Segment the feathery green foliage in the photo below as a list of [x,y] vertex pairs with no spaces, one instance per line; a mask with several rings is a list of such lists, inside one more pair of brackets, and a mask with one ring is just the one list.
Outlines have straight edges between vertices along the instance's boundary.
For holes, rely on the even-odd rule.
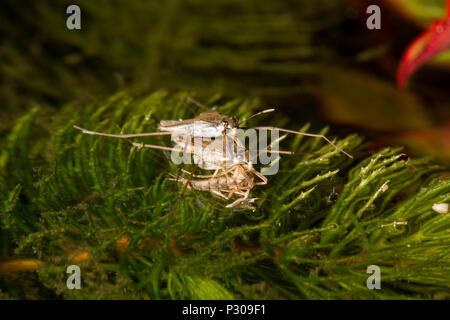
[[[450,278],[449,268],[450,216],[431,210],[434,203],[450,202],[450,181],[447,169],[436,165],[428,158],[410,159],[398,149],[387,148],[368,154],[360,137],[353,135],[337,141],[338,145],[354,155],[355,159],[345,157],[320,139],[301,137],[289,137],[281,143],[283,149],[312,154],[281,157],[279,174],[269,177],[269,185],[254,188],[253,196],[259,197],[254,209],[226,209],[224,201],[212,197],[209,193],[187,190],[168,226],[167,218],[180,190],[174,195],[174,182],[168,180],[168,173],[178,170],[163,151],[133,147],[127,140],[85,135],[73,128],[74,124],[93,130],[111,133],[154,132],[160,119],[190,118],[197,115],[196,107],[186,102],[186,95],[158,91],[142,98],[134,98],[122,91],[103,103],[89,105],[76,113],[70,104],[56,114],[47,114],[36,107],[20,119],[8,136],[0,154],[1,200],[0,215],[3,256],[35,258],[43,262],[36,275],[22,273],[20,278],[11,273],[0,277],[0,294],[7,298],[126,299],[343,299],[448,298]],[[257,100],[224,102],[218,97],[204,100],[207,105],[218,105],[218,112],[243,118],[262,108]],[[65,269],[72,264],[80,265],[82,272],[82,290],[67,290]],[[382,290],[370,290],[366,287],[367,267],[374,264],[382,268]],[[249,125],[259,123],[282,126],[287,119],[277,115],[270,120],[266,117],[255,118]],[[138,140],[163,145],[171,145],[167,137],[149,137]],[[30,283],[39,290],[29,291]]]
[[[10,118],[37,103],[56,108],[65,103],[74,101],[89,102],[123,89],[147,93],[158,88],[210,92],[226,92],[233,96],[277,96],[289,94],[298,94],[318,82],[317,70],[319,66],[337,55],[333,52],[336,31],[329,30],[343,20],[345,5],[342,0],[291,1],[223,0],[218,1],[180,0],[154,1],[131,0],[100,3],[87,0],[76,1],[82,11],[82,28],[79,32],[66,29],[66,9],[73,1],[36,1],[21,7],[16,1],[5,1],[0,4],[0,34],[3,40],[0,44],[0,70],[5,80],[0,83],[0,95],[4,117]],[[9,122],[0,123],[0,132],[9,129]],[[323,33],[331,33],[332,40],[324,41]]]

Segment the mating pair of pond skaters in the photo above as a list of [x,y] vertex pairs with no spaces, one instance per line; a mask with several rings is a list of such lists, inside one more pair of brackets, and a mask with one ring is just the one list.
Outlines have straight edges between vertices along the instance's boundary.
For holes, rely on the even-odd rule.
[[[230,208],[240,204],[253,202],[258,198],[250,198],[250,191],[257,185],[267,184],[268,180],[264,175],[254,169],[253,165],[249,158],[249,152],[235,134],[241,124],[258,115],[274,111],[274,109],[269,109],[258,113],[238,123],[236,118],[213,113],[200,114],[197,118],[185,120],[161,120],[158,128],[160,132],[129,134],[111,134],[92,131],[75,126],[74,127],[87,134],[126,139],[139,137],[165,135],[171,135],[171,140],[175,143],[175,147],[171,147],[131,142],[134,146],[193,154],[196,165],[193,172],[182,171],[189,174],[188,179],[184,177],[173,179],[183,183],[185,187],[201,191],[208,191],[218,197],[229,200],[236,194],[239,198],[225,207]],[[322,138],[339,151],[350,157],[352,156],[338,147],[324,135],[299,132],[275,127],[254,127],[255,130],[273,130],[300,135]],[[193,174],[198,167],[205,170],[215,170],[212,175],[199,175]],[[266,150],[258,150],[271,153],[286,154],[294,154],[290,151]],[[199,138],[201,143],[196,143]],[[276,142],[284,137],[280,137]]]

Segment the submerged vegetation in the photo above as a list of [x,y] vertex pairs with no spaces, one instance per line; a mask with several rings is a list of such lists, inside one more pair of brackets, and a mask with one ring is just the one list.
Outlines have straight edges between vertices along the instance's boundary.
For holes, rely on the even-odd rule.
[[[450,188],[448,132],[444,123],[450,114],[447,81],[436,81],[445,71],[417,74],[420,84],[402,92],[395,87],[395,68],[406,45],[418,34],[397,16],[390,17],[383,6],[383,29],[368,33],[365,27],[364,14],[356,9],[366,1],[323,0],[275,1],[239,0],[199,1],[77,1],[82,11],[82,30],[76,31],[65,28],[65,9],[72,1],[36,1],[26,5],[10,0],[0,2],[0,102],[0,299],[422,299],[450,299],[450,215],[441,204],[450,202]],[[110,133],[135,133],[155,131],[160,120],[197,117],[200,109],[185,99],[189,94],[223,114],[245,118],[265,108],[276,108],[278,112],[252,119],[247,125],[269,125],[338,137],[336,143],[355,157],[351,160],[320,139],[290,136],[281,142],[281,149],[296,151],[298,155],[281,157],[279,173],[268,177],[270,183],[253,189],[255,209],[225,209],[226,202],[205,192],[187,190],[168,225],[168,217],[180,193],[169,178],[178,171],[164,151],[134,148],[129,141],[81,134],[73,125]],[[425,24],[445,15],[445,1],[392,0],[405,16],[415,17]],[[69,290],[66,285],[68,265],[79,265],[82,272],[82,290]],[[366,285],[369,265],[381,267],[381,290],[369,290]],[[149,137],[139,140],[162,145],[172,145],[167,137]],[[434,65],[445,65],[445,58]]]
[[[91,105],[67,116],[68,105],[53,117],[35,108],[20,119],[12,130],[0,155],[2,240],[15,263],[2,262],[0,280],[2,296],[9,298],[46,298],[51,297],[96,299],[100,298],[157,299],[337,299],[448,298],[449,276],[450,214],[432,211],[433,204],[450,202],[450,180],[447,168],[434,164],[430,158],[411,159],[398,148],[385,148],[369,154],[360,136],[352,135],[336,142],[354,155],[354,160],[346,157],[320,139],[293,137],[283,142],[286,149],[312,154],[281,157],[279,174],[269,177],[269,184],[255,189],[255,196],[259,197],[254,211],[225,209],[223,201],[204,193],[188,190],[181,201],[176,213],[167,226],[167,217],[176,197],[173,182],[168,179],[168,172],[177,172],[162,151],[134,148],[129,142],[105,137],[87,136],[71,127],[75,124],[106,132],[132,132],[152,132],[160,120],[193,117],[186,95],[159,91],[140,98],[133,98],[123,91],[103,103]],[[206,103],[217,106],[219,112],[244,118],[260,107],[258,101],[226,101],[214,96]],[[82,290],[67,290],[65,269],[72,264],[80,265],[82,272]],[[370,264],[381,267],[382,290],[369,290],[366,284]],[[164,145],[170,143],[162,138],[146,138]],[[285,119],[279,114],[276,121],[281,124]],[[261,124],[268,120],[263,118],[253,120]],[[33,273],[18,273],[27,270],[37,270]]]

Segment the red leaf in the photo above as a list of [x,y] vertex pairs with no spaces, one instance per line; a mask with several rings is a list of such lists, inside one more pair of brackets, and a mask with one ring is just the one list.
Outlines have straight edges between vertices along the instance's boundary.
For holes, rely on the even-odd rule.
[[447,0],[447,13],[445,19],[442,21],[436,21],[424,32],[415,39],[408,47],[405,51],[401,60],[397,73],[397,83],[400,88],[405,88],[406,85],[409,79],[414,72],[425,63],[442,51],[448,49],[450,46],[450,0]]

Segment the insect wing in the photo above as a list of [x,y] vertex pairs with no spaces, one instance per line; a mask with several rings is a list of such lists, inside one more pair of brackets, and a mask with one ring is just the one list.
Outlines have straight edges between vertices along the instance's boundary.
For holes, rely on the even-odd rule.
[[161,120],[158,129],[162,131],[168,131],[174,134],[179,135],[188,135],[196,137],[204,137],[208,138],[221,136],[225,128],[221,122],[218,123],[194,119],[189,120],[182,120],[178,121],[170,120]]

